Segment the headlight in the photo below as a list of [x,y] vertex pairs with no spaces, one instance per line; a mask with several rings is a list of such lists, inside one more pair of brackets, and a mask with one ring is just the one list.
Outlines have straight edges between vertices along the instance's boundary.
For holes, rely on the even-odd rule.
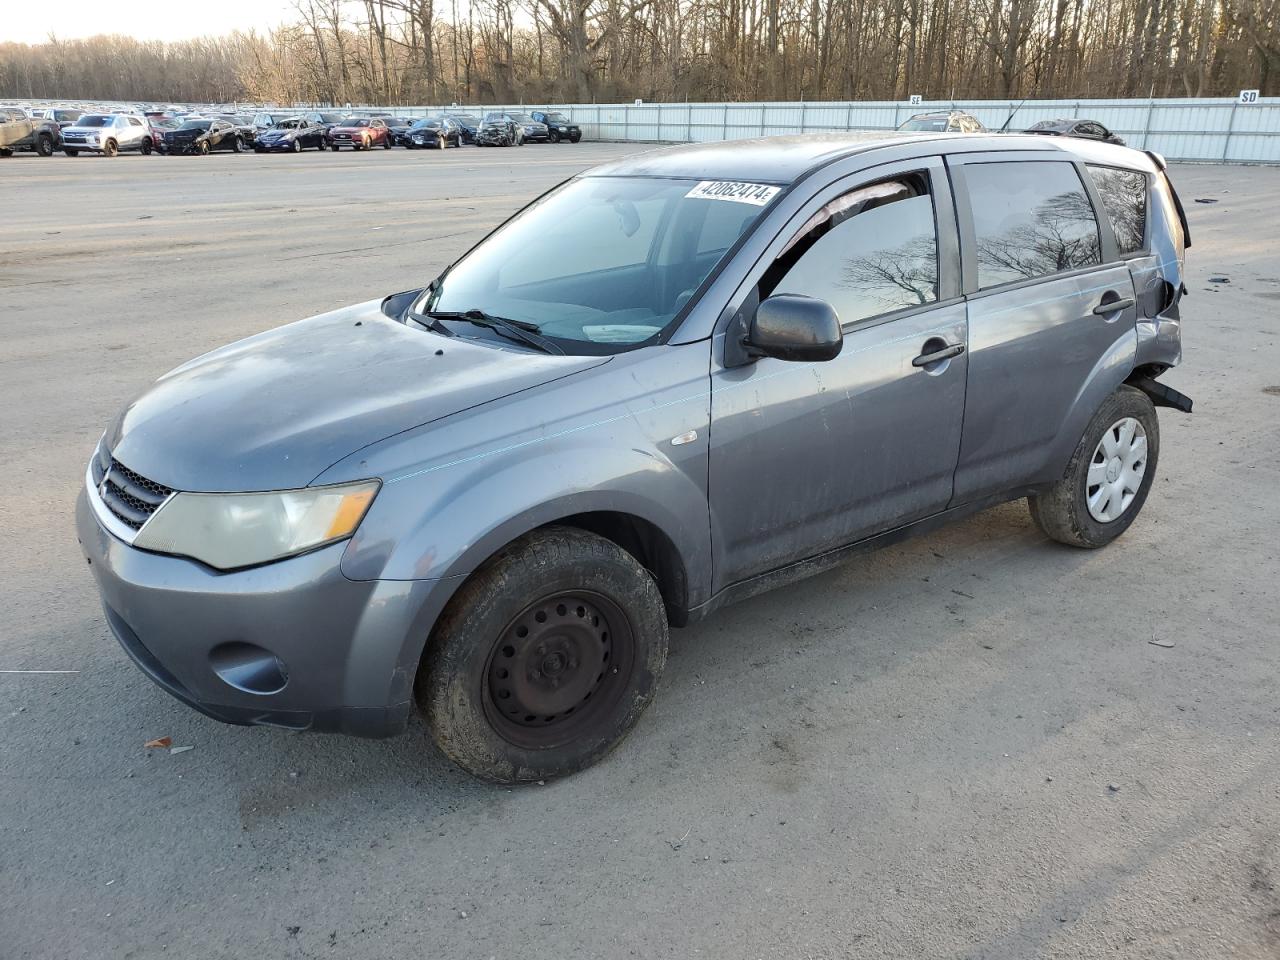
[[348,538],[354,533],[381,485],[377,480],[280,492],[231,494],[177,493],[150,518],[133,543],[137,548],[190,557],[218,569],[227,570],[267,563]]

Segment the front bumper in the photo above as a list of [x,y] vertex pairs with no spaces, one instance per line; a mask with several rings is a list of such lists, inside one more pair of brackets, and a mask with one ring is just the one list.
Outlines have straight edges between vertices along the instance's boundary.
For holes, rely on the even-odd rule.
[[411,709],[413,680],[426,638],[457,583],[451,580],[351,581],[340,572],[344,542],[308,554],[238,572],[220,573],[196,562],[135,549],[106,530],[98,520],[83,488],[76,506],[77,535],[100,592],[108,625],[131,658],[153,681],[182,702],[215,719],[234,724],[261,724],[375,737],[390,736],[404,729]]
[[267,152],[294,152],[294,145],[297,140],[274,140],[270,141],[258,140],[253,144],[254,149]]

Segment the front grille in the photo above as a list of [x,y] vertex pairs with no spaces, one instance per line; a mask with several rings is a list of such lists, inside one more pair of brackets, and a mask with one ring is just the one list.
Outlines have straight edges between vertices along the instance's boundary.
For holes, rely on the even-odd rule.
[[104,447],[100,447],[92,465],[92,475],[103,503],[116,518],[134,530],[138,530],[174,491],[170,488],[143,477],[109,456]]

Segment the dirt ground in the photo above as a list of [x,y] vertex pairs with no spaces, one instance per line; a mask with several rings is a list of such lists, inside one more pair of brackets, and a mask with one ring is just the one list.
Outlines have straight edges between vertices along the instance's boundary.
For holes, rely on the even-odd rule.
[[[1045,541],[1018,502],[722,612],[701,626],[677,632],[658,699],[631,737],[602,765],[562,782],[507,791],[470,781],[435,753],[421,724],[385,743],[223,726],[192,712],[149,683],[111,639],[73,533],[72,505],[95,440],[118,408],[169,367],[222,343],[339,305],[418,285],[525,200],[579,169],[641,147],[585,144],[500,150],[184,158],[18,158],[0,162],[0,455],[6,482],[0,501],[0,671],[0,684],[0,956],[7,958],[744,958],[1273,958],[1280,954],[1280,570],[1277,520],[1280,516],[1280,168],[1175,167],[1194,233],[1184,331],[1185,363],[1166,380],[1196,400],[1193,416],[1163,410],[1160,473],[1140,520],[1110,549],[1085,553]],[[163,735],[194,750],[174,755],[142,747]]]

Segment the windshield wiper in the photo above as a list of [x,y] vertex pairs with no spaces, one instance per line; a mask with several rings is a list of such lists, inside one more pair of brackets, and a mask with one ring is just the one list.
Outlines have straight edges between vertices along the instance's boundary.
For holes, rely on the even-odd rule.
[[433,319],[454,319],[489,328],[512,339],[523,342],[549,354],[564,355],[565,351],[551,340],[540,335],[540,328],[535,324],[494,315],[476,308],[463,311],[430,311],[426,315]]

